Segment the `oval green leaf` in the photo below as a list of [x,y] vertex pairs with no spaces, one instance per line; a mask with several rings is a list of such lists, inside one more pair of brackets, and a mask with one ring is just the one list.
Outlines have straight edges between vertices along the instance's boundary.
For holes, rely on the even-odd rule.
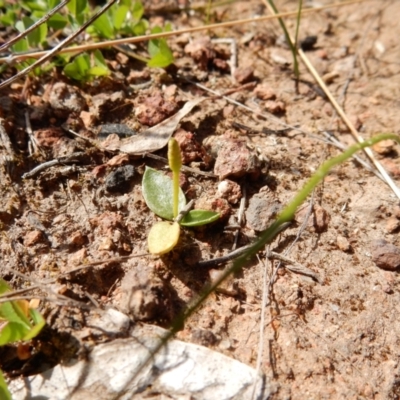
[[163,221],[159,222],[152,226],[148,236],[148,247],[151,254],[157,255],[161,255],[169,252],[175,247],[178,242],[180,233],[180,225],[176,222]]
[[215,221],[219,219],[220,215],[216,212],[205,210],[191,210],[185,216],[180,222],[182,226],[193,227],[208,224]]
[[[142,181],[143,196],[148,207],[157,215],[164,219],[173,220],[173,184],[171,179],[160,172],[147,166]],[[179,203],[178,210],[181,210],[186,204],[185,196],[181,189],[179,189]]]

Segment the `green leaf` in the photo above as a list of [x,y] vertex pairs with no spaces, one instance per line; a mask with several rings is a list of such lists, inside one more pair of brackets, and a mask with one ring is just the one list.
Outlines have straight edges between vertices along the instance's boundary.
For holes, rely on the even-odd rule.
[[31,327],[30,322],[24,311],[17,301],[10,301],[0,304],[0,319],[6,320],[10,322],[14,322],[23,325],[28,331]]
[[50,10],[56,7],[61,1],[62,0],[47,0],[48,8],[48,10]]
[[148,22],[147,20],[143,19],[138,22],[133,24],[132,23],[131,29],[132,33],[137,36],[140,36],[145,34],[148,28],[149,23]]
[[1,278],[0,279],[0,295],[1,295],[11,290],[7,283]]
[[140,21],[144,13],[144,8],[141,2],[139,1],[135,1],[132,5],[131,12],[133,20]]
[[[26,36],[31,47],[36,47],[40,44],[46,39],[47,31],[47,24],[42,24]],[[27,29],[34,24],[34,20],[29,17],[24,16],[21,21],[18,21],[15,26],[19,32],[23,32]]]
[[15,53],[19,53],[27,51],[29,49],[29,45],[27,40],[28,39],[25,38],[21,39],[16,43],[12,46],[12,48]]
[[40,313],[36,310],[34,309],[30,309],[30,315],[32,320],[34,324],[30,330],[25,335],[22,339],[23,341],[29,340],[37,336],[45,325],[46,323],[44,319]]
[[219,219],[220,215],[216,212],[205,210],[190,210],[181,221],[180,224],[183,226],[191,227],[200,226],[211,223]]
[[18,323],[14,322],[8,322],[5,326],[1,328],[0,333],[0,346],[10,343],[12,343],[17,341],[22,340],[29,330],[24,326]]
[[15,24],[16,20],[16,13],[12,10],[7,10],[5,14],[1,15],[0,16],[0,24],[2,24],[4,26],[12,26]]
[[8,389],[6,382],[2,373],[0,369],[0,399],[5,400],[12,400],[11,395]]
[[23,1],[21,5],[24,8],[31,12],[38,11],[45,11],[46,9],[46,4],[42,1]]
[[87,0],[70,0],[70,1],[67,5],[68,10],[69,10],[74,17],[78,19],[79,16],[83,13],[87,6]]
[[124,5],[120,5],[116,10],[113,16],[112,20],[114,25],[114,29],[119,30],[121,29],[126,19],[129,10],[128,6]]
[[[173,185],[172,181],[169,177],[158,171],[149,167],[146,167],[142,183],[143,196],[148,207],[157,215],[165,219],[172,220],[173,218]],[[179,205],[178,209],[181,210],[186,204],[186,199],[181,189],[179,189]]]
[[85,53],[78,56],[71,62],[66,65],[63,70],[67,76],[76,80],[83,80],[87,78],[87,73],[90,68],[90,60],[88,54]]
[[[149,41],[148,46],[148,51],[150,55],[152,57],[156,55],[160,52],[160,40],[162,39],[153,39]],[[158,26],[156,26],[151,30],[151,34],[161,33],[162,32],[162,28]]]
[[176,222],[163,221],[159,222],[152,226],[148,236],[148,244],[150,254],[161,255],[167,253],[173,249],[179,241],[180,231],[180,225]]
[[98,33],[105,38],[110,39],[114,37],[114,28],[112,23],[111,22],[108,14],[101,14],[93,23],[93,25]]
[[101,67],[97,66],[93,66],[95,67],[91,67],[87,72],[87,77],[96,77],[105,76],[109,75],[110,71],[106,68]]
[[50,18],[47,23],[48,23],[48,27],[55,30],[61,30],[65,28],[65,25],[66,27],[68,23],[68,19],[59,13],[57,13],[50,17]]
[[166,39],[160,39],[159,42],[159,51],[148,61],[147,65],[150,67],[154,67],[163,68],[168,66],[174,62],[174,58],[172,53],[165,40]]
[[94,57],[94,62],[95,66],[100,67],[108,71],[108,68],[105,60],[100,50],[96,49],[93,53]]

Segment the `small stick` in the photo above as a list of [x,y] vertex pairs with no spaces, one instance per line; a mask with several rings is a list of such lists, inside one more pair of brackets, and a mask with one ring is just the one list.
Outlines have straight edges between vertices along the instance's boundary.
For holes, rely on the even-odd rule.
[[22,175],[23,180],[24,179],[33,178],[41,172],[53,166],[60,164],[74,163],[79,161],[78,158],[85,154],[82,152],[76,152],[74,153],[73,153],[68,156],[57,158],[43,163],[35,167],[35,168],[28,172]]
[[226,44],[224,43],[230,44],[231,48],[231,57],[229,63],[231,71],[231,77],[233,82],[235,81],[234,74],[236,70],[237,66],[237,49],[236,40],[233,38],[219,38],[215,39],[211,39],[212,43],[217,43],[217,44],[221,43]]
[[[26,131],[29,137],[31,145],[32,145],[34,152],[34,153],[39,152],[43,155],[44,155],[42,151],[41,151],[36,139],[34,136],[30,121],[29,115],[29,111],[25,111],[25,117],[26,127]],[[32,152],[30,146],[28,146],[30,151],[31,156],[32,154]]]
[[240,229],[242,225],[245,208],[246,200],[246,188],[243,184],[243,192],[238,212],[238,227],[235,234],[234,244],[233,245],[232,250],[234,250],[236,249],[239,236]]
[[183,209],[179,211],[178,215],[175,219],[175,220],[178,224],[184,217],[192,208],[194,204],[194,200],[193,199],[189,201]]

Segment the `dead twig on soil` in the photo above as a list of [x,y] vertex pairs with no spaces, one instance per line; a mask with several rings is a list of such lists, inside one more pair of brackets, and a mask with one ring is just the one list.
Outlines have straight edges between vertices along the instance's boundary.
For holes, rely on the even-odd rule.
[[76,152],[66,156],[62,157],[51,160],[43,163],[35,167],[35,168],[28,172],[22,175],[22,178],[25,179],[33,178],[41,172],[53,166],[61,164],[67,164],[72,163],[79,162],[79,158],[85,154],[86,153],[80,152]]
[[[294,273],[301,274],[312,278],[316,281],[322,285],[324,281],[318,274],[306,267],[282,254],[271,251],[266,253],[266,258],[276,259],[284,263],[286,269]],[[201,261],[196,265],[199,267],[209,267],[221,264],[234,259],[246,253],[249,249],[253,247],[253,244],[249,244],[231,252],[224,256],[215,258],[209,260]],[[288,223],[281,227],[281,231],[287,228],[291,224]]]
[[26,131],[30,140],[28,147],[30,154],[31,155],[40,152],[43,156],[45,155],[41,149],[33,133],[33,132],[30,121],[29,113],[26,109],[25,114]]

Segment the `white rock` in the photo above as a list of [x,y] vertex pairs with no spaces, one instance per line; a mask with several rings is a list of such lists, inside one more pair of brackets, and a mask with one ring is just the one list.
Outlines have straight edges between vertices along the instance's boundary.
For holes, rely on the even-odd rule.
[[151,391],[167,395],[175,399],[189,398],[195,400],[241,400],[252,399],[253,384],[256,388],[254,399],[268,398],[270,393],[269,387],[254,369],[238,361],[198,345],[172,340],[155,355],[147,365],[142,365],[149,359],[150,351],[158,345],[161,335],[153,329],[136,328],[133,338],[119,339],[96,346],[86,360],[72,362],[68,365],[58,366],[41,374],[12,381],[9,386],[14,400],[20,400],[30,398],[48,398],[52,400],[108,400],[116,398],[123,400],[143,398],[145,390],[151,385]]

